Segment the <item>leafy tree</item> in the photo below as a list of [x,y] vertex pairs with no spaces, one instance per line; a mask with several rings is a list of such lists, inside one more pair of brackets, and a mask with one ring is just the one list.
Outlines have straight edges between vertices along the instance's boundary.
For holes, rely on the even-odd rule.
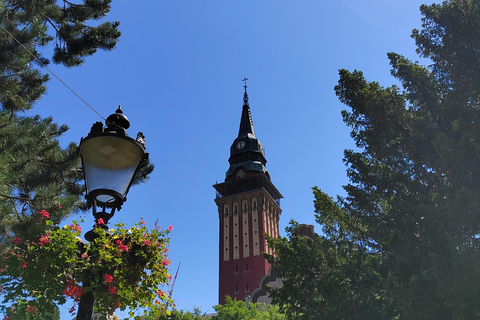
[[160,315],[155,315],[153,311],[152,314],[145,318],[145,320],[193,320],[208,319],[208,316],[198,308],[196,307],[192,310],[193,311],[172,309],[169,314],[168,314],[164,312]]
[[281,320],[286,319],[285,316],[278,311],[278,308],[272,305],[267,305],[259,303],[251,303],[247,306],[244,301],[239,301],[231,299],[231,297],[227,296],[224,305],[218,305],[214,306],[214,310],[218,313],[210,319],[217,320],[277,320]]
[[213,307],[217,313],[213,315],[207,315],[198,308],[196,306],[192,311],[172,309],[169,314],[163,312],[160,315],[156,310],[152,310],[147,318],[141,318],[147,320],[198,320],[202,319],[223,320],[282,320],[286,319],[284,315],[280,313],[278,307],[272,305],[268,305],[260,303],[250,303],[248,306],[242,301],[233,300],[231,297],[227,296],[224,305],[217,305]]
[[287,237],[274,238],[266,237],[275,252],[275,256],[265,255],[283,280],[281,288],[268,288],[269,295],[273,299],[272,303],[279,306],[281,311],[290,319],[386,319],[385,315],[389,314],[389,304],[385,297],[384,290],[381,285],[381,277],[377,271],[373,272],[379,265],[379,258],[362,249],[346,241],[337,241],[335,244],[309,230],[312,226],[300,225],[292,220],[287,229]]
[[[351,183],[344,187],[347,195],[334,200],[318,188],[314,188],[316,220],[322,227],[324,237],[320,241],[325,248],[319,252],[313,251],[317,257],[306,257],[308,263],[319,257],[321,265],[329,262],[329,256],[319,256],[331,248],[345,264],[333,264],[330,273],[339,275],[338,287],[330,293],[324,291],[312,292],[320,302],[333,301],[333,296],[348,289],[353,301],[368,301],[374,295],[378,295],[381,302],[389,305],[384,310],[383,319],[474,319],[480,316],[479,297],[480,270],[476,267],[480,262],[480,221],[479,217],[480,201],[480,132],[478,125],[480,118],[480,2],[471,0],[450,0],[441,4],[421,5],[422,29],[413,31],[419,56],[432,60],[431,66],[423,66],[395,53],[388,53],[393,75],[401,84],[402,89],[394,85],[386,88],[365,79],[360,71],[340,70],[340,79],[335,91],[341,102],[351,109],[342,113],[345,123],[352,128],[351,134],[359,150],[346,150],[344,159]],[[291,309],[297,304],[307,311],[309,300],[289,300],[286,289],[276,299]],[[296,239],[292,233],[289,241],[280,239],[273,242],[279,252],[294,247]],[[358,270],[367,272],[365,276],[355,278],[350,268],[342,270],[341,266],[353,266],[361,255]],[[280,256],[270,258],[277,267],[281,268],[290,263]],[[368,318],[368,312],[354,303],[357,318]],[[304,276],[305,269],[292,267],[291,272]],[[338,313],[337,319],[352,319],[347,315]],[[364,283],[365,277],[375,279],[370,283]],[[332,279],[326,274],[321,274],[327,281]],[[302,258],[295,253],[291,258]],[[321,314],[317,314],[316,319],[324,318]],[[306,254],[300,249],[297,254]]]

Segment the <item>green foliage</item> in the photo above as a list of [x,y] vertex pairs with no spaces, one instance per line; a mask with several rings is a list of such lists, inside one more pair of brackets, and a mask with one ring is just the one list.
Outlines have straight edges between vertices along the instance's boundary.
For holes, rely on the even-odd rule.
[[52,213],[52,219],[55,223],[59,223],[61,218],[71,213],[72,209],[80,205],[81,185],[77,182],[82,178],[78,171],[79,161],[74,143],[65,149],[60,148],[57,139],[67,130],[66,126],[57,126],[50,118],[9,116],[4,113],[0,113],[0,237],[10,237],[13,233],[23,237],[27,236],[26,230],[35,223],[37,209],[44,208]]
[[[93,55],[98,49],[107,50],[113,50],[120,36],[119,21],[98,23],[97,21],[103,18],[108,14],[112,0],[84,0],[77,4],[64,0],[60,1],[46,0],[23,1],[19,0],[2,0],[2,23],[7,31],[35,53],[43,63],[49,63],[35,50],[36,46],[45,46],[54,41],[55,45],[52,58],[55,63],[62,64],[69,67],[76,66],[84,62],[85,57]],[[28,59],[32,59],[11,37],[7,37],[9,48],[16,47],[15,53]],[[55,36],[48,33],[48,27],[54,30]]]
[[[86,57],[93,55],[98,49],[107,50],[113,49],[120,35],[117,22],[99,22],[110,10],[111,0],[86,0],[78,4],[67,1],[37,0],[28,1],[18,0],[0,0],[0,201],[0,242],[4,242],[14,235],[24,236],[21,230],[28,230],[30,225],[35,223],[36,214],[41,208],[49,211],[55,223],[78,209],[84,209],[84,204],[80,197],[82,192],[80,164],[74,143],[62,150],[57,141],[68,128],[64,125],[60,126],[54,123],[51,118],[42,119],[38,116],[24,116],[25,111],[31,109],[46,91],[46,83],[49,78],[40,67],[39,61],[46,65],[50,61],[41,54],[51,47],[53,62],[70,67],[83,63]],[[39,59],[35,59],[32,53]]]
[[178,310],[174,308],[168,313],[164,313],[155,315],[152,311],[148,317],[143,318],[143,320],[200,320],[209,319],[206,314],[202,312],[199,308],[194,308],[193,311],[182,310]]
[[381,278],[378,272],[380,265],[378,255],[369,254],[368,251],[345,240],[339,240],[327,239],[306,231],[312,226],[300,225],[293,220],[287,228],[287,237],[267,238],[268,243],[275,250],[275,255],[264,254],[282,279],[282,288],[269,288],[269,294],[274,304],[279,306],[288,319],[384,319],[389,305],[384,296],[384,291],[379,283]]
[[217,305],[213,307],[217,313],[212,315],[207,315],[198,308],[196,306],[192,311],[182,310],[178,310],[174,308],[168,312],[164,312],[153,310],[148,314],[150,315],[140,318],[144,320],[198,320],[202,319],[221,320],[283,320],[287,318],[281,312],[280,314],[279,308],[273,305],[268,305],[260,303],[251,303],[247,306],[243,301],[232,300],[228,295],[224,305]]
[[[384,88],[377,83],[367,81],[360,71],[340,70],[340,79],[335,91],[338,97],[349,109],[342,112],[345,123],[352,128],[351,135],[357,144],[358,150],[346,150],[344,159],[350,183],[344,187],[347,195],[334,200],[318,188],[314,188],[316,220],[322,227],[324,237],[315,239],[316,248],[299,238],[294,229],[289,229],[289,239],[270,240],[277,251],[278,257],[268,257],[286,277],[285,284],[290,285],[289,278],[315,280],[318,286],[335,284],[330,292],[325,288],[314,290],[314,285],[303,290],[292,281],[290,287],[272,291],[275,301],[295,319],[473,319],[480,317],[479,292],[480,270],[474,267],[480,264],[480,221],[479,217],[480,203],[480,132],[477,127],[480,120],[480,2],[471,0],[454,0],[422,7],[422,29],[413,31],[419,55],[432,61],[433,65],[426,67],[395,53],[388,54],[392,69],[391,74],[403,85]],[[320,270],[327,267],[331,270],[312,277],[303,266],[294,266],[292,261],[316,264]],[[312,307],[323,312],[313,315],[307,310]],[[301,292],[315,297],[301,299]],[[351,313],[345,303],[351,301]]]
[[[10,246],[2,246],[0,268],[1,276],[0,283],[4,300],[0,310],[16,317],[24,309],[32,315],[41,310],[40,306],[52,306],[56,303],[65,304],[70,297],[77,303],[81,296],[89,291],[93,292],[95,300],[95,310],[102,314],[110,314],[117,308],[122,309],[149,308],[164,311],[169,300],[166,293],[159,288],[171,279],[167,269],[170,261],[167,257],[170,228],[161,231],[159,227],[148,231],[143,222],[127,229],[121,223],[110,229],[100,224],[94,228],[97,238],[92,242],[84,244],[79,239],[81,228],[74,222],[61,228],[53,224],[46,211],[41,211],[38,223],[29,230],[31,235],[30,239],[13,238]],[[38,319],[42,319],[46,315],[42,313]],[[40,225],[46,225],[46,231]],[[37,240],[32,241],[36,234]]]
[[29,301],[25,300],[18,301],[16,304],[7,308],[9,317],[5,316],[3,320],[13,319],[18,320],[34,320],[38,319],[47,320],[60,320],[60,313],[58,307],[50,301],[49,301],[44,298],[40,298],[34,301],[30,300]]
[[[51,229],[66,217],[86,208],[81,196],[84,190],[79,157],[74,142],[64,149],[57,141],[68,128],[54,123],[51,117],[46,118],[25,115],[46,92],[46,83],[50,78],[41,67],[51,62],[44,55],[51,53],[52,62],[69,67],[78,66],[98,50],[113,50],[120,36],[119,23],[102,21],[110,10],[111,0],[83,0],[76,3],[64,0],[0,0],[0,227],[0,242],[3,252],[13,252],[19,250],[18,254],[32,260],[24,260],[31,265],[28,270],[13,261],[15,257],[9,255],[9,268],[0,275],[0,282],[6,283],[7,300],[14,302],[14,309],[7,309],[18,318],[24,314],[28,318],[34,316],[42,319],[55,318],[58,311],[54,302],[62,303],[66,277],[71,278],[83,268],[85,272],[92,266],[67,254],[73,254],[77,240],[70,237],[64,248],[56,244],[62,255],[54,255],[47,245],[39,247],[37,242],[41,235],[59,237],[65,229]],[[154,166],[145,161],[135,178],[134,184],[145,181]],[[51,225],[39,224],[37,212],[44,209],[49,211]],[[22,239],[24,247],[12,246],[11,240],[17,238]],[[45,280],[48,276],[59,281],[48,288]],[[122,289],[119,283],[120,295],[126,295],[127,285]],[[147,295],[145,291],[139,301],[144,304]],[[137,291],[128,293],[133,296],[139,293],[135,287]],[[76,276],[75,280],[79,283],[83,281]],[[144,284],[153,286],[156,281]],[[158,281],[165,281],[160,276]]]
[[280,320],[286,319],[284,315],[279,312],[277,307],[270,305],[250,303],[248,306],[242,301],[232,300],[230,296],[226,296],[225,305],[218,305],[214,306],[214,310],[218,313],[210,318],[213,320]]

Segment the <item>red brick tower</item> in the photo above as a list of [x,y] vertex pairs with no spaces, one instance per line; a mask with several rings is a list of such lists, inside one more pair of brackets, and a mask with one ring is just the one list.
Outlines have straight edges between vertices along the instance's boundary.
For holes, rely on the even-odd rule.
[[265,166],[266,162],[263,146],[255,136],[245,83],[244,101],[238,137],[234,141],[231,147],[229,160],[230,166],[226,174],[225,182],[214,185],[217,192],[217,197],[215,201],[218,207],[220,227],[219,250],[219,303],[224,304],[226,294],[238,300],[244,300],[259,288],[260,282],[268,273],[270,265],[263,257],[262,252],[272,253],[263,236],[264,232],[275,238],[279,233],[279,219],[281,211],[278,200],[283,197],[270,180],[270,176]]

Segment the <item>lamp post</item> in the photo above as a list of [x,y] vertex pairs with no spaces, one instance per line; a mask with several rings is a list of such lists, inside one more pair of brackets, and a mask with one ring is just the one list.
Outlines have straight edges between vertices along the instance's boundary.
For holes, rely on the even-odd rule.
[[[95,225],[106,228],[106,224],[113,216],[116,210],[120,210],[126,199],[127,194],[140,164],[149,157],[145,150],[144,136],[140,131],[135,139],[129,137],[126,132],[131,124],[119,106],[115,113],[108,117],[105,122],[105,128],[101,122],[94,123],[87,137],[81,139],[79,147],[86,189],[87,208],[92,207],[92,212],[95,219]],[[81,297],[76,320],[88,320],[92,319],[94,299],[93,292],[89,291]],[[93,241],[98,236],[93,229],[84,234],[87,241]],[[88,276],[84,281],[84,286],[89,286]],[[103,219],[103,224],[99,224],[99,219]]]

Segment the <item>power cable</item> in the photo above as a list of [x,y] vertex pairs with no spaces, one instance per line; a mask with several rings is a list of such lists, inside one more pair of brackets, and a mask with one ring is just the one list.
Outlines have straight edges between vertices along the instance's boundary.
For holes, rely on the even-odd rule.
[[104,120],[107,120],[78,94],[63,81],[50,69],[32,52],[9,32],[4,26],[0,24],[0,27],[9,35],[27,52],[38,62],[47,70],[59,81],[67,88],[84,103],[99,116]]

